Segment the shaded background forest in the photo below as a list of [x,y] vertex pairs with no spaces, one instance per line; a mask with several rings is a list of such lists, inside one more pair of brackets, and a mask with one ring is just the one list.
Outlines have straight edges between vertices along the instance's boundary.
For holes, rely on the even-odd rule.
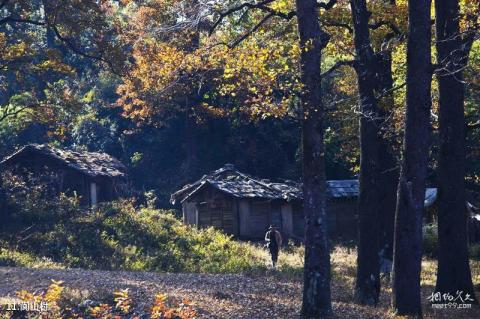
[[[55,2],[36,0],[6,4],[2,10],[13,18],[3,19],[0,27],[2,56],[0,110],[3,115],[0,124],[0,157],[4,157],[20,146],[29,143],[51,143],[60,146],[105,152],[117,157],[128,166],[133,187],[141,193],[153,190],[159,199],[159,207],[167,206],[169,195],[180,186],[227,163],[233,163],[241,170],[263,178],[285,178],[299,180],[301,176],[300,122],[295,118],[295,80],[298,76],[295,46],[296,32],[294,23],[266,23],[259,32],[226,51],[210,52],[211,56],[217,55],[217,64],[209,61],[203,69],[190,62],[194,67],[183,66],[179,61],[188,60],[188,54],[212,42],[235,41],[260,19],[254,14],[242,16],[240,20],[229,22],[211,38],[207,32],[211,25],[192,27],[188,19],[205,18],[213,22],[208,11],[219,12],[223,6],[193,2],[191,8],[181,7],[181,2],[145,1],[104,2],[99,6],[80,1],[81,11],[73,4],[59,8]],[[337,70],[325,80],[323,87],[327,113],[326,135],[327,179],[356,178],[359,168],[357,91],[353,69],[346,67]],[[477,72],[480,48],[476,42],[472,49],[469,67],[466,71],[467,84],[466,117],[469,124],[467,134],[467,178],[469,190],[475,190],[480,174],[479,153],[478,110],[479,96]],[[323,16],[325,26],[334,39],[326,49],[325,65],[330,65],[352,54],[351,24],[348,10],[340,3],[336,8]],[[390,44],[393,55],[393,74],[396,87],[394,109],[395,116],[389,122],[389,138],[398,151],[403,131],[402,121],[404,94],[403,80],[405,73],[404,37],[399,36]],[[394,16],[389,16],[402,32],[406,27],[406,4],[401,1],[387,11],[374,1],[371,9],[377,19],[382,19],[393,10]],[[169,53],[188,77],[176,79],[170,75],[155,74],[150,64],[171,72],[171,63],[165,58]],[[434,95],[434,139],[429,184],[435,185],[437,110]],[[388,29],[383,25],[372,30],[373,45],[379,48]],[[173,80],[179,87],[165,93],[161,85]],[[149,106],[139,110],[129,101],[135,97]],[[288,10],[293,4],[288,1],[279,1],[279,10]],[[249,69],[247,64],[256,59],[263,63],[258,69]],[[253,55],[244,65],[233,65],[247,54]],[[41,25],[20,20],[27,19],[45,22]],[[143,81],[146,77],[155,85],[148,87]],[[177,49],[172,54],[164,46]],[[194,102],[183,102],[191,96]],[[178,11],[186,16],[178,19]],[[273,75],[263,76],[271,71]]]
[[[18,147],[30,143],[52,143],[58,146],[91,151],[105,152],[118,158],[129,168],[129,176],[134,188],[140,192],[154,191],[159,200],[158,205],[162,207],[168,206],[170,194],[188,182],[194,181],[203,175],[220,167],[227,163],[233,163],[241,170],[263,178],[281,178],[299,180],[301,176],[300,127],[297,121],[290,119],[266,119],[252,122],[240,116],[235,120],[223,118],[206,118],[200,123],[196,123],[180,112],[166,125],[160,128],[147,125],[138,126],[130,120],[121,116],[121,110],[108,106],[116,100],[115,87],[107,83],[109,79],[99,79],[95,77],[92,84],[85,84],[87,92],[72,92],[78,100],[62,116],[67,130],[58,135],[58,123],[44,123],[28,118],[2,123],[0,134],[3,141],[0,154],[2,158],[8,155]],[[339,156],[340,146],[333,138],[328,146],[332,155],[328,157],[327,178],[333,179],[353,178],[352,165]],[[88,81],[91,73],[79,73],[80,81]],[[65,81],[55,83],[62,90],[69,89]]]

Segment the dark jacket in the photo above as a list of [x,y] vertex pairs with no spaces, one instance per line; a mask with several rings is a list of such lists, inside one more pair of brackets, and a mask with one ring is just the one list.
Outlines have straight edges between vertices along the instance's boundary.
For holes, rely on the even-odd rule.
[[265,241],[267,241],[267,246],[270,248],[274,248],[270,246],[276,246],[277,250],[282,244],[282,237],[279,231],[275,230],[276,229],[272,229],[268,231],[267,232],[265,236]]

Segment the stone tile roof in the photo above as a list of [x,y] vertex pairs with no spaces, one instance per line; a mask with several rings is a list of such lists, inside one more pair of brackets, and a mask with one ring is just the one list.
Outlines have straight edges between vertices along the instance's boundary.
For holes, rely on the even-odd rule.
[[285,184],[281,184],[285,191],[280,191],[271,186],[264,180],[258,180],[251,177],[238,171],[231,165],[228,164],[223,167],[215,171],[208,175],[204,175],[201,179],[192,184],[188,184],[178,191],[171,195],[171,203],[182,202],[202,189],[207,185],[209,185],[223,192],[239,198],[254,198],[277,199],[288,199],[288,189],[292,191],[292,193],[298,192],[298,189],[294,186],[288,186]]
[[425,199],[424,203],[425,207],[428,207],[434,204],[437,198],[437,188],[427,188],[425,192]]
[[359,192],[359,184],[358,180],[330,180],[326,182],[327,184],[327,193],[330,197],[337,198],[342,198],[357,197]]
[[[200,179],[192,184],[187,184],[181,189],[171,195],[171,203],[175,204],[186,200],[208,185],[212,186],[220,191],[238,198],[253,198],[276,199],[282,199],[287,201],[296,200],[303,200],[302,184],[291,180],[273,181],[262,179],[258,179],[240,172],[231,164],[226,164],[225,166],[215,171],[208,175],[205,175]],[[357,197],[359,192],[359,184],[358,180],[329,180],[327,183],[327,197],[336,199]],[[437,192],[437,188],[427,188],[425,203],[427,207],[433,204],[436,200]]]
[[29,144],[21,148],[13,154],[4,159],[0,164],[8,165],[12,165],[16,163],[19,158],[27,157],[33,155],[40,155],[58,162],[68,167],[92,177],[104,176],[109,177],[122,177],[126,176],[126,167],[118,160],[108,154],[95,152],[80,152],[52,147],[44,144]]

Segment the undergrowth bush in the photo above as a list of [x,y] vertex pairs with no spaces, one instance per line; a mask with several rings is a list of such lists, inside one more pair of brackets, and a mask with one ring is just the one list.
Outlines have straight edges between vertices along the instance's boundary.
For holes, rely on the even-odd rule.
[[426,256],[431,257],[435,257],[437,256],[438,244],[438,228],[436,224],[428,224],[423,226],[423,254]]
[[469,254],[472,259],[476,260],[480,260],[480,244],[476,243],[478,244],[473,244],[469,246]]
[[[185,225],[175,216],[175,211],[156,209],[148,200],[146,206],[138,206],[134,200],[122,200],[98,205],[94,209],[83,207],[79,204],[80,199],[73,194],[52,194],[49,184],[37,184],[38,179],[26,179],[7,173],[2,178],[9,201],[9,208],[0,227],[0,266],[17,266],[57,268],[61,267],[116,270],[218,273],[262,272],[267,268],[266,263],[269,259],[268,253],[262,245],[240,242],[214,228],[199,229]],[[280,253],[278,268],[283,273],[299,275],[303,267],[303,247],[291,244]],[[43,178],[48,181],[56,180],[49,175]]]
[[13,267],[20,266],[29,266],[35,268],[64,268],[59,264],[54,262],[50,259],[45,257],[38,257],[30,253],[26,252],[22,252],[12,249],[0,248],[0,265]]
[[[423,227],[423,251],[424,255],[428,257],[435,258],[438,256],[438,224],[428,224]],[[478,260],[480,259],[480,244],[470,244],[468,248],[469,250],[469,255],[471,259]]]
[[[183,272],[206,272],[210,273],[239,272],[265,267],[260,260],[256,259],[252,246],[238,242],[220,231],[210,228],[199,230],[193,227],[185,225],[175,217],[172,211],[149,208],[136,208],[133,201],[124,200],[101,205],[92,211],[82,210],[65,196],[62,203],[60,213],[45,213],[40,219],[41,212],[32,210],[30,205],[18,206],[16,212],[10,214],[6,231],[2,232],[4,247],[0,254],[0,265],[17,266],[31,266],[42,260],[50,261],[54,265],[59,264],[69,267],[77,267],[91,269],[114,269]],[[11,251],[16,253],[8,255]]]

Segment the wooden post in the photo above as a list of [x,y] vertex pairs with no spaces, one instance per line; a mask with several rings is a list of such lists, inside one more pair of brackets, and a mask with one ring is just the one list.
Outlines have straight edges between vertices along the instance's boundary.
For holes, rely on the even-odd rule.
[[294,236],[293,225],[293,215],[292,204],[290,203],[286,203],[281,206],[282,224],[283,228],[282,230],[288,237],[292,237]]
[[95,182],[91,182],[90,185],[90,193],[91,205],[92,207],[96,205],[97,203],[97,186]]

